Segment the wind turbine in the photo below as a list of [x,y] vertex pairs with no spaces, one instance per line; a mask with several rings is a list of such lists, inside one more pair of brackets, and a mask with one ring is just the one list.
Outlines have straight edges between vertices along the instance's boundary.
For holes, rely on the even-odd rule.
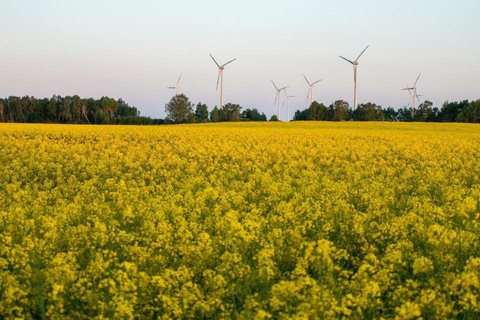
[[212,55],[210,53],[210,56],[214,62],[217,66],[219,70],[216,89],[218,92],[218,86],[220,81],[220,108],[222,108],[224,103],[223,98],[223,73],[225,66],[236,60],[236,58],[231,60],[226,63],[222,65],[219,65]]
[[178,95],[178,91],[180,88],[179,84],[182,76],[182,73],[179,77],[177,82],[175,86],[167,87],[167,89],[174,89],[176,94],[177,95]]
[[[278,105],[277,106],[277,117],[279,121],[280,119],[280,97],[281,91],[289,87],[287,86],[280,88],[278,88],[275,83],[274,83],[272,79],[271,81],[275,88],[277,92],[274,104]],[[286,95],[286,92],[285,93]]]
[[353,65],[354,73],[354,104],[353,109],[355,110],[357,106],[357,69],[359,64],[358,61],[359,59],[363,54],[369,47],[369,44],[359,55],[354,61],[349,60],[342,56],[338,56],[341,58],[345,60]]
[[409,105],[411,104],[413,108],[413,110],[415,110],[416,102],[417,99],[419,103],[420,102],[420,98],[419,100],[420,95],[417,94],[417,90],[416,86],[421,75],[421,73],[420,73],[417,78],[413,86],[404,88],[401,90],[406,90],[409,92],[411,100],[410,101]]
[[286,90],[286,88],[284,89],[285,93],[285,99],[284,106],[286,102],[287,108],[287,121],[290,121],[290,112],[289,103],[289,99],[297,97],[292,95],[287,95]]
[[321,79],[316,81],[312,83],[310,83],[305,75],[304,76],[304,77],[309,87],[309,89],[307,95],[306,102],[308,102],[308,98],[310,97],[310,104],[308,105],[311,105],[313,101],[313,89],[315,85],[316,84],[321,81],[323,80]]

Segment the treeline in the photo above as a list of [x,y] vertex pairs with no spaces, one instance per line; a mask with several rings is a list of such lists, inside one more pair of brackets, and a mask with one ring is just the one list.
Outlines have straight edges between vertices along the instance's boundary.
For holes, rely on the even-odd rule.
[[18,97],[12,96],[0,100],[0,122],[41,123],[88,124],[138,124],[142,125],[178,123],[244,121],[267,121],[265,113],[261,113],[255,108],[242,110],[241,105],[228,103],[221,108],[215,107],[210,113],[206,104],[198,103],[194,111],[194,106],[184,94],[174,96],[166,107],[167,119],[155,119],[140,116],[140,112],[134,107],[129,105],[121,99],[116,100],[108,97],[103,97],[99,99],[88,98],[88,99],[81,98],[77,95],[64,97],[55,95],[51,99],[46,98],[38,99],[30,96]]
[[328,106],[314,101],[308,108],[301,111],[297,110],[294,115],[294,120],[301,121],[309,120],[338,121],[354,120],[359,121],[379,121],[428,122],[457,122],[480,123],[480,100],[470,101],[466,100],[458,102],[445,102],[441,108],[434,107],[432,102],[426,101],[414,109],[411,107],[406,107],[396,110],[391,107],[384,108],[373,103],[359,104],[356,110],[352,110],[349,106],[348,102],[342,100],[338,100]]
[[237,104],[228,103],[220,108],[216,106],[209,113],[207,105],[200,102],[195,106],[185,94],[180,94],[173,97],[165,107],[165,111],[167,114],[167,118],[163,121],[166,123],[191,123],[218,122],[241,121],[267,121],[267,117],[264,113],[260,113],[257,108],[248,108],[243,111],[241,106]]
[[[134,107],[129,105],[121,99],[116,100],[108,97],[83,99],[77,95],[64,97],[55,95],[51,98],[38,99],[30,96],[18,97],[13,96],[0,100],[0,122],[88,124],[157,124],[219,122],[236,121],[267,121],[266,115],[255,108],[247,108],[242,111],[242,107],[237,104],[228,103],[220,108],[216,106],[209,112],[207,105],[200,102],[195,106],[183,93],[173,97],[165,107],[166,119],[155,119],[140,116],[140,112]],[[445,122],[461,122],[480,123],[480,100],[470,101],[466,100],[458,102],[445,102],[441,108],[433,107],[432,102],[426,101],[414,109],[407,107],[396,110],[391,107],[384,108],[373,103],[360,104],[355,111],[351,109],[347,101],[338,100],[328,106],[314,101],[307,109],[295,111],[293,120],[300,121],[312,120],[323,121],[344,121],[351,120],[362,121]],[[269,121],[278,120],[274,114]]]
[[81,98],[77,95],[64,97],[55,95],[51,98],[45,98],[39,99],[29,96],[19,97],[11,96],[4,99],[0,99],[0,122],[46,123],[85,124],[155,124],[160,123],[163,121],[140,116],[140,112],[134,107],[129,105],[121,99],[116,100],[108,97],[103,97],[99,99],[88,98],[88,99]]
[[[415,121],[422,122],[463,122],[480,123],[480,100],[473,101],[445,102],[441,108],[433,107],[432,101],[425,101],[416,108],[406,107],[396,110],[391,107],[384,108],[373,103],[360,104],[354,111],[347,102],[342,100],[338,100],[328,106],[314,101],[309,108],[295,111],[293,120],[300,121],[312,120],[321,121],[345,121],[349,120],[362,121],[394,121],[411,122]],[[185,95],[181,94],[173,97],[165,107],[167,116],[165,123],[223,122],[228,121],[267,121],[266,115],[255,108],[248,108],[242,112],[239,104],[226,103],[222,108],[214,107],[210,113],[206,104],[199,103],[195,106]],[[270,118],[272,122],[278,120],[275,115]]]

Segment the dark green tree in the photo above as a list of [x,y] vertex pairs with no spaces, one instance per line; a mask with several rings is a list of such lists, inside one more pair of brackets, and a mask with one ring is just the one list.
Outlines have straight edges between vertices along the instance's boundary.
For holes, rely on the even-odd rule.
[[0,99],[0,122],[6,122],[5,115],[5,106],[4,99]]
[[22,122],[33,122],[34,118],[34,114],[36,107],[36,99],[33,97],[25,96],[21,98],[21,108],[23,113],[23,117],[24,117]]
[[59,96],[55,95],[51,97],[47,106],[47,112],[46,117],[47,121],[52,122],[59,122],[59,120],[58,116],[60,108],[63,99]]
[[327,118],[327,107],[322,103],[323,104],[316,102],[318,101],[313,101],[308,110],[308,120],[315,120],[317,121],[322,120],[326,120]]
[[279,121],[278,117],[276,116],[278,115],[272,115],[269,121]]
[[25,96],[21,98],[12,96],[5,99],[1,99],[0,114],[0,121],[11,122],[28,122],[39,123],[43,122],[64,123],[119,123],[118,118],[123,116],[134,117],[138,117],[139,113],[136,108],[130,106],[122,100],[115,100],[107,97],[103,97],[99,100],[91,99],[83,99],[76,95],[63,97],[55,95],[51,98],[37,99],[33,97]]
[[293,121],[304,121],[309,119],[309,108],[303,110],[302,111],[298,110],[294,113]]
[[458,121],[465,122],[476,123],[480,123],[480,100],[475,100],[477,101],[472,101],[465,107],[462,110],[458,115],[457,118]]
[[183,94],[178,94],[180,95],[175,95],[165,107],[165,110],[167,114],[167,118],[174,123],[182,123],[193,122],[194,118],[193,109],[193,105],[188,98],[188,97]]
[[438,117],[439,121],[448,122],[456,122],[457,120],[458,115],[461,113],[464,108],[468,107],[470,101],[466,100],[462,100],[464,101],[456,102],[448,102],[448,101],[444,103],[441,109]]
[[399,109],[397,113],[397,117],[398,121],[406,122],[410,122],[414,121],[414,113],[412,108],[404,107],[400,109]]
[[26,118],[25,112],[23,109],[22,105],[21,98],[12,96],[8,98],[7,110],[9,111],[10,115],[11,122],[25,122]]
[[126,102],[121,99],[120,99],[117,101],[118,105],[118,116],[123,117],[135,117],[140,115],[140,112],[134,107],[129,106]]
[[118,114],[118,108],[119,110],[118,102],[115,100],[111,98],[107,97],[102,97],[100,101],[101,103],[101,108],[103,112],[105,120],[104,123],[109,123],[113,122],[113,120],[116,114]]
[[60,99],[61,103],[59,106],[58,113],[58,118],[59,122],[64,123],[73,123],[73,102],[71,97],[70,96],[66,96],[66,97]]
[[241,119],[245,121],[267,121],[267,118],[265,114],[264,113],[260,113],[257,108],[251,109],[247,108],[247,109],[243,111],[241,115]]
[[414,121],[423,122],[429,122],[434,121],[431,119],[435,119],[435,116],[433,108],[433,104],[432,102],[427,100],[419,105],[415,111],[414,114]]
[[353,111],[353,114],[354,120],[363,121],[383,121],[384,119],[384,113],[381,107],[373,103],[370,102],[365,104],[361,104],[357,106],[356,110]]
[[223,106],[223,107],[219,109],[220,117],[220,121],[240,121],[241,119],[241,112],[240,114],[241,109],[240,105],[236,104],[228,103]]
[[350,111],[348,102],[341,100],[337,100],[332,104],[328,107],[327,120],[334,121],[344,121],[349,120],[350,116]]
[[397,115],[398,117],[398,113],[394,108],[390,107],[387,107],[389,108],[383,109],[384,117],[384,119],[387,121],[398,121]]
[[217,122],[221,121],[220,116],[220,112],[217,106],[215,106],[211,112],[210,115],[210,121],[213,122]]
[[195,121],[199,123],[208,122],[209,120],[209,114],[207,105],[200,102],[196,105],[195,114]]

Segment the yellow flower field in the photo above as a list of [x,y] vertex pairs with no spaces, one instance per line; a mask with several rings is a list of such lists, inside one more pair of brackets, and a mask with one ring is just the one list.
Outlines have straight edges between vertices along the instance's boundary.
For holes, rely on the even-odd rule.
[[35,125],[0,124],[0,318],[73,318],[77,319],[114,318],[282,319],[286,318],[321,319],[413,319],[480,318],[480,126],[463,124],[345,123],[249,123],[138,127],[132,126]]

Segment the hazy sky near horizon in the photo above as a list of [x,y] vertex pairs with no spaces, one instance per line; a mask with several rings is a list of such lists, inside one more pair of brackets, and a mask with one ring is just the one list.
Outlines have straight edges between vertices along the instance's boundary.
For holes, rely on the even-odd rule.
[[439,107],[445,100],[480,99],[480,0],[421,0],[413,1],[373,0],[235,1],[205,0],[201,1],[49,0],[0,0],[0,97],[31,95],[38,97],[50,97],[54,94],[97,98],[103,96],[122,98],[139,109],[144,116],[165,117],[164,107],[174,92],[165,88],[175,84],[179,75],[183,72],[182,90],[194,103],[205,102],[211,109],[219,103],[219,95],[215,89],[218,70],[210,58],[209,52],[221,63],[238,58],[224,70],[225,102],[237,103],[244,107],[255,107],[269,116],[275,113],[273,79],[279,86],[290,85],[288,94],[298,96],[290,102],[292,110],[305,108],[307,89],[303,74],[313,80],[324,79],[315,88],[315,100],[328,104],[341,98],[353,104],[353,73],[351,65],[340,59],[338,55],[354,59],[367,44],[371,46],[360,59],[359,74],[359,103],[371,101],[384,106],[402,107],[409,102],[409,94],[399,89],[413,83],[418,74],[423,73],[418,85],[419,93]]

